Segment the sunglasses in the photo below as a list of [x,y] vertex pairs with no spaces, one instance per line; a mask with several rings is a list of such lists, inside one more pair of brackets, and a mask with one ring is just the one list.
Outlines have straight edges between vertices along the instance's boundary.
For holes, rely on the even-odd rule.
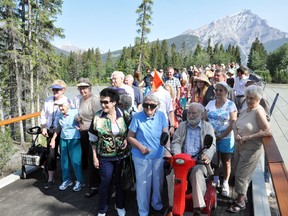
[[59,91],[63,89],[61,89],[52,89],[52,91]]
[[110,103],[111,101],[100,100],[100,104],[105,104],[106,105]]
[[143,106],[145,108],[151,107],[149,108],[152,109],[152,110],[156,108],[157,106],[157,104],[144,103]]

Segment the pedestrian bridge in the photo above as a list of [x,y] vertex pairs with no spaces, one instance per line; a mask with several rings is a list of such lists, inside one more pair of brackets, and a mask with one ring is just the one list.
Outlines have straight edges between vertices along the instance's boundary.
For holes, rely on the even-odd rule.
[[[250,187],[248,197],[248,204],[246,210],[235,214],[226,212],[229,200],[236,197],[233,187],[230,187],[230,197],[222,197],[219,193],[218,198],[218,207],[212,213],[212,215],[274,215],[288,215],[288,181],[288,173],[286,168],[288,154],[282,155],[279,152],[287,152],[288,144],[287,138],[288,130],[287,124],[288,120],[286,116],[288,116],[287,103],[286,99],[288,95],[287,86],[277,85],[266,85],[265,92],[271,105],[277,93],[279,93],[279,97],[273,112],[271,119],[271,124],[273,132],[273,137],[268,137],[263,139],[269,169],[271,173],[270,183],[265,183],[264,178],[264,157],[259,163]],[[65,191],[59,191],[58,187],[61,183],[61,176],[60,169],[57,169],[56,180],[53,188],[48,190],[44,190],[44,181],[41,170],[34,167],[30,167],[27,179],[19,180],[20,171],[0,180],[0,216],[35,215],[78,215],[94,215],[97,207],[98,199],[97,195],[91,198],[84,198],[85,188],[78,192],[73,192],[70,187]],[[127,216],[137,216],[137,204],[135,191],[129,191],[127,194],[126,206]],[[276,194],[276,205],[271,207],[275,209],[270,212],[271,204],[269,204],[267,193],[267,184],[269,191]],[[112,197],[110,204],[110,208],[108,215],[115,216],[117,215]],[[155,212],[151,212],[151,216],[163,215],[163,213]],[[24,120],[27,116],[19,117],[14,121]],[[28,116],[28,118],[37,116],[41,113],[35,113]],[[0,126],[4,125],[8,122],[2,121]],[[163,198],[168,191],[164,190]],[[167,205],[167,198],[163,200]],[[192,213],[185,213],[185,215],[192,215]],[[83,174],[87,176],[86,169]]]

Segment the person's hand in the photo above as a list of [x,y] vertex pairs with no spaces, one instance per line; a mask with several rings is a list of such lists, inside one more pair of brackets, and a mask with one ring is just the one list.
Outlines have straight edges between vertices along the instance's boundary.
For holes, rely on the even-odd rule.
[[96,169],[99,169],[99,161],[97,157],[93,159],[93,164]]
[[163,156],[168,157],[172,157],[172,154],[169,152],[171,151],[165,150],[165,155]]
[[200,159],[206,164],[209,164],[211,161],[210,157],[205,153],[202,154]]
[[169,131],[171,139],[172,138],[173,138],[175,130],[174,127],[170,127]]
[[78,123],[82,123],[82,118],[79,114],[76,118],[76,119]]
[[127,146],[127,140],[125,140],[127,139],[123,140],[122,145],[120,147],[121,150],[124,150]]
[[237,136],[236,134],[235,140],[240,144],[244,143],[243,142],[242,137],[238,134]]
[[47,128],[42,128],[42,135],[47,138],[48,136]]
[[55,147],[55,139],[51,139],[50,144],[50,146],[53,150]]
[[216,141],[218,141],[222,139],[222,137],[220,136],[216,136]]
[[144,155],[145,155],[149,154],[151,150],[145,146],[142,145],[140,149],[140,152]]

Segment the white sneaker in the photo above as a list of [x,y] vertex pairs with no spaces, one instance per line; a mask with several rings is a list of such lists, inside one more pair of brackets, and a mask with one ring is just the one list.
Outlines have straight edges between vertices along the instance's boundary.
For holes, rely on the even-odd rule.
[[59,190],[63,191],[67,189],[67,187],[74,185],[72,184],[74,183],[70,180],[68,180],[64,181],[59,187]]
[[77,192],[81,190],[81,188],[85,187],[85,183],[81,183],[78,181],[76,181],[74,188],[73,186],[73,191]]
[[117,210],[118,216],[125,216],[126,214],[125,208],[121,209],[117,208]]
[[97,216],[106,216],[106,213],[98,213]]
[[229,190],[229,184],[228,183],[224,183],[222,189],[222,195],[225,196],[229,196],[229,192],[230,188]]

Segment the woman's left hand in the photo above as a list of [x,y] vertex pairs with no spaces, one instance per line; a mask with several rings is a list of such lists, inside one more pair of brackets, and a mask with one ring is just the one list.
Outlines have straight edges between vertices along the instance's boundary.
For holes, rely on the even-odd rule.
[[120,150],[124,150],[127,146],[127,140],[125,140],[127,139],[123,140],[122,144],[120,148],[122,149]]

